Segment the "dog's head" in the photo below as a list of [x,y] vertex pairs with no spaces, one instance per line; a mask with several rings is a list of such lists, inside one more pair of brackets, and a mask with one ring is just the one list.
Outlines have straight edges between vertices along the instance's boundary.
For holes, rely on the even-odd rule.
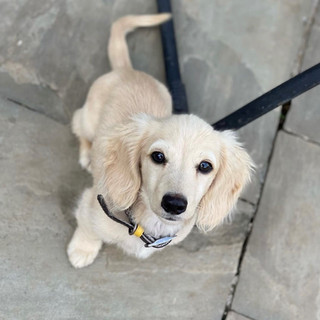
[[140,197],[147,208],[151,210],[164,221],[183,221],[191,219],[196,215],[196,225],[203,230],[209,230],[220,223],[229,213],[237,200],[241,191],[249,179],[252,162],[247,152],[242,149],[231,131],[220,132],[214,131],[210,125],[193,115],[183,115],[175,116],[165,119],[155,119],[145,115],[138,115],[129,122],[112,129],[109,135],[101,140],[94,149],[104,150],[94,169],[99,189],[106,195],[116,209],[123,210],[129,207]]

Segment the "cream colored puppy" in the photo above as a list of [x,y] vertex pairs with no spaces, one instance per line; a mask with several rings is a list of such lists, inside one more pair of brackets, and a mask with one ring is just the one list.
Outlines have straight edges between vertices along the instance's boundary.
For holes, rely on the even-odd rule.
[[97,195],[102,193],[110,211],[116,216],[122,216],[124,210],[130,208],[133,220],[145,229],[146,233],[156,238],[170,236],[175,236],[170,245],[180,242],[188,235],[194,225],[203,230],[210,230],[222,222],[234,206],[242,189],[249,180],[252,161],[236,140],[234,133],[229,131],[217,132],[208,124],[194,115],[172,115],[171,97],[165,86],[145,73],[133,70],[129,56],[125,35],[136,27],[157,26],[171,17],[167,14],[132,16],[123,17],[113,24],[108,51],[113,71],[97,79],[91,88],[84,106],[75,112],[72,123],[73,131],[80,140],[80,164],[93,174],[93,187],[84,191],[75,213],[78,225],[67,251],[71,263],[76,269],[93,263],[103,242],[116,244],[126,252],[139,258],[146,258],[159,249],[146,247],[141,239],[128,234],[128,229],[107,217],[97,201]]

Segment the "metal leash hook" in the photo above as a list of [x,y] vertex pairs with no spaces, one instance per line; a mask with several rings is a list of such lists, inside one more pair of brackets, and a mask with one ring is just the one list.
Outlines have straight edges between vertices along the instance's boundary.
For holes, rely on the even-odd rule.
[[100,194],[96,197],[101,207],[107,216],[117,223],[119,223],[128,228],[129,235],[133,235],[141,239],[145,243],[145,247],[150,248],[162,248],[168,245],[172,240],[176,236],[169,236],[158,238],[158,239],[152,236],[145,233],[143,228],[138,224],[137,224],[131,219],[130,209],[125,211],[127,217],[128,217],[129,222],[120,219],[112,214],[109,210],[102,195]]

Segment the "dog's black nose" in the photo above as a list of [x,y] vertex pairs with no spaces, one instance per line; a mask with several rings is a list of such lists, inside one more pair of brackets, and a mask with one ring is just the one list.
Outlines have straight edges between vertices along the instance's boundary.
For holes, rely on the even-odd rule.
[[168,193],[163,196],[161,203],[162,208],[167,212],[176,215],[178,215],[182,213],[186,210],[187,206],[188,203],[186,198],[183,195],[177,194]]

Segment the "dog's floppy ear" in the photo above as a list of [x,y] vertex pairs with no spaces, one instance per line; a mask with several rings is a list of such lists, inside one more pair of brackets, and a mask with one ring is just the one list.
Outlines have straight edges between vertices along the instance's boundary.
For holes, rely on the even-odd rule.
[[217,134],[221,135],[222,143],[220,158],[220,166],[216,176],[208,190],[200,202],[197,220],[196,224],[201,230],[206,231],[212,230],[216,226],[222,222],[234,206],[243,188],[250,179],[250,174],[254,166],[252,160],[248,154],[240,145],[237,141],[233,132],[231,131],[225,131]]
[[129,122],[117,126],[109,130],[107,136],[99,141],[95,147],[95,150],[99,149],[99,151],[95,151],[96,154],[100,153],[99,159],[96,163],[96,166],[100,166],[97,171],[102,176],[98,177],[98,191],[106,196],[110,205],[119,210],[124,210],[128,208],[135,202],[141,185],[140,168],[140,156],[141,150],[151,119],[147,115],[141,114],[131,119]]

